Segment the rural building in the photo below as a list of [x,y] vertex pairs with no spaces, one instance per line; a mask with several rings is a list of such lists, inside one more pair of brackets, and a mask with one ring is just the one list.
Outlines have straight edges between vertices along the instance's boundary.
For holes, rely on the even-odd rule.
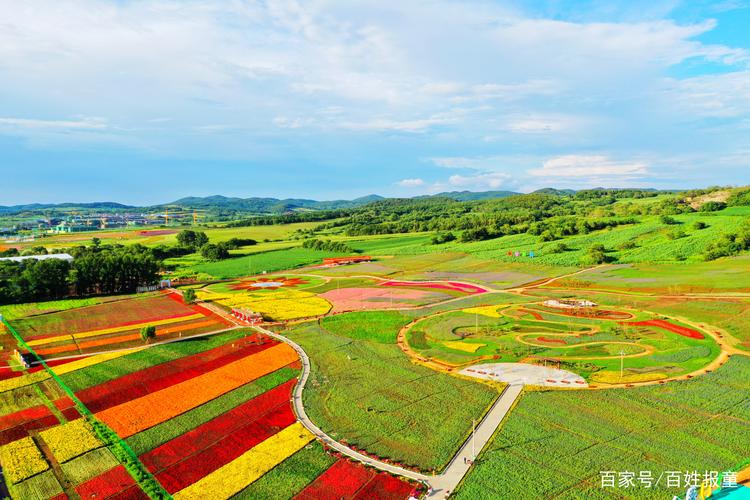
[[545,306],[550,307],[564,309],[589,308],[593,307],[597,307],[597,304],[593,302],[588,300],[572,299],[562,299],[558,300],[552,299],[554,300],[548,300],[543,303]]
[[369,262],[373,259],[369,256],[353,256],[351,257],[327,258],[323,259],[323,265],[326,266],[331,267],[351,264],[363,262]]
[[11,261],[20,262],[29,259],[42,260],[53,259],[64,260],[70,262],[74,261],[74,257],[69,254],[65,253],[60,253],[58,254],[36,255],[24,256],[20,256],[0,258],[0,261]]

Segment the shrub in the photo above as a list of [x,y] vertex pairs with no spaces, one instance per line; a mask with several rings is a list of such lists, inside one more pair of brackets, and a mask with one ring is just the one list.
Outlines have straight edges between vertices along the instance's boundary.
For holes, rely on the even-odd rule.
[[707,228],[708,226],[705,222],[701,221],[697,221],[691,226],[696,230],[701,230]]
[[665,214],[666,215],[661,215],[659,219],[662,224],[668,225],[672,225],[679,224],[677,220],[670,216]]
[[156,327],[154,326],[149,325],[142,328],[141,327],[140,333],[141,337],[144,342],[148,342],[150,339],[155,338],[156,334]]
[[699,211],[704,212],[713,212],[722,210],[727,207],[726,203],[715,201],[709,201],[700,206]]
[[443,233],[441,232],[432,237],[431,242],[434,245],[442,244],[456,240],[456,236],[451,232]]
[[189,288],[183,291],[183,299],[186,304],[192,304],[195,302],[196,298],[196,294],[194,289],[190,288]]

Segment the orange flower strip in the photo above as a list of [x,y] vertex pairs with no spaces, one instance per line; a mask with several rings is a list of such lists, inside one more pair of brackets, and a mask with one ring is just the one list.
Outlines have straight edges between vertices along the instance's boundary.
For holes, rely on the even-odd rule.
[[[40,355],[47,355],[86,349],[94,347],[133,341],[142,339],[140,333],[132,333],[130,334],[103,338],[89,341],[46,348],[35,350]],[[213,319],[203,321],[157,329],[156,334],[157,337],[179,332],[188,332],[191,330],[213,325],[221,326],[222,324]]]
[[283,367],[297,360],[297,353],[286,344],[279,344],[247,357],[228,364],[213,371],[117,406],[104,410],[95,416],[108,425],[122,438],[126,438],[198,406],[240,386]]

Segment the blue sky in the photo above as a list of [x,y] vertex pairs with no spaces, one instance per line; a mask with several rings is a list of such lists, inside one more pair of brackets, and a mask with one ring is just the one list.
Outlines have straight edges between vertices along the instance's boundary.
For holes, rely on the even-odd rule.
[[619,187],[679,188],[750,182],[750,1],[689,1],[415,1],[366,0],[246,1],[222,2],[194,1],[0,0],[0,205],[34,202],[106,201],[145,204],[170,201],[188,195],[304,197],[318,199],[350,198],[372,193],[398,197],[457,190]]

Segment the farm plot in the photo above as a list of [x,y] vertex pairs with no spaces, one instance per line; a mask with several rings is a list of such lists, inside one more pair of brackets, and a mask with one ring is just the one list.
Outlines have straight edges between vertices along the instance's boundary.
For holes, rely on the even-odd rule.
[[391,333],[378,333],[370,337],[364,333],[351,334],[358,329],[352,325],[365,319],[368,312],[341,315],[341,318],[356,318],[349,325],[338,323],[339,317],[325,318],[321,326],[315,323],[299,324],[283,332],[305,349],[312,361],[312,372],[303,396],[306,410],[313,421],[335,439],[343,440],[374,455],[427,471],[444,467],[470,432],[472,418],[480,418],[497,396],[497,392],[487,386],[449,376],[411,363],[394,343],[382,343],[394,337],[402,320],[395,316],[389,318]]
[[[79,365],[76,370],[61,365],[56,370],[86,408],[126,440],[143,465],[173,498],[228,498],[234,495],[250,498],[258,491],[276,491],[267,498],[289,498],[304,490],[333,464],[341,463],[329,455],[297,421],[289,403],[300,365],[293,348],[266,337],[235,330],[208,338],[184,341],[105,358]],[[91,498],[146,498],[139,485],[78,414],[60,412],[71,407],[73,401],[62,395],[53,395],[43,390],[44,403],[31,408],[39,414],[47,410],[52,418],[39,431],[25,436],[5,434],[6,440],[0,448],[0,458],[11,493],[18,498],[50,498],[63,494]],[[368,470],[369,479],[361,491],[380,490],[393,493],[389,498],[406,498],[415,485]],[[24,411],[2,415],[3,424],[17,423],[34,412]],[[40,384],[31,374],[25,374],[28,382]]]
[[146,326],[156,327],[156,337],[160,340],[216,331],[229,326],[228,322],[205,308],[195,305],[186,305],[178,295],[158,293],[131,297],[115,301],[109,301],[96,305],[23,318],[16,321],[18,331],[38,354],[48,359],[100,351],[108,349],[127,347],[144,344],[139,331]]
[[592,310],[589,315],[573,315],[534,304],[520,305],[507,304],[492,306],[482,306],[435,314],[417,321],[407,332],[406,339],[411,349],[423,358],[456,367],[489,362],[555,362],[593,382],[608,384],[641,382],[672,378],[699,370],[719,356],[720,347],[712,337],[677,321],[660,318],[649,312],[616,310]]
[[355,287],[331,290],[321,294],[320,296],[333,304],[333,312],[355,311],[359,310],[397,308],[417,307],[437,302],[451,298],[451,296],[440,292],[414,289],[389,289],[381,287]]
[[[525,395],[478,459],[456,494],[458,499],[527,498],[664,498],[685,494],[684,477],[688,471],[726,471],[744,461],[750,448],[750,398],[747,382],[750,378],[750,358],[738,356],[714,372],[694,379],[653,386],[605,391],[559,391],[533,392]],[[632,486],[602,488],[600,471],[635,472],[636,478],[644,471],[655,479],[650,487],[637,479]],[[677,471],[682,479],[679,488],[668,488],[665,479],[657,483],[657,478],[666,476],[671,471]]]
[[201,300],[217,304],[226,308],[244,308],[260,313],[267,321],[283,321],[302,318],[320,316],[329,312],[332,304],[311,292],[289,288],[275,288],[259,289],[254,291],[244,290],[225,292],[216,292],[209,287],[198,291],[197,295]]

